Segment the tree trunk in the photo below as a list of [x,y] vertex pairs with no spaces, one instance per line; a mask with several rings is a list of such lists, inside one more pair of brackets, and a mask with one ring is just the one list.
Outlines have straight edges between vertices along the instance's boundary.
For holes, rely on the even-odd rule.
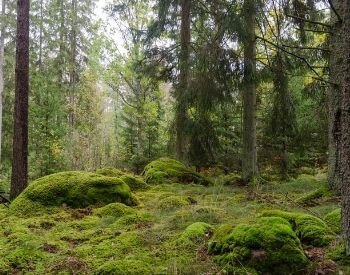
[[243,10],[244,8],[244,22],[245,32],[243,41],[244,51],[244,68],[243,91],[243,145],[242,168],[242,179],[246,182],[250,182],[258,172],[257,165],[257,149],[256,126],[256,53],[255,22],[256,9],[254,0],[245,0]]
[[2,7],[1,12],[2,16],[1,27],[0,48],[0,169],[1,167],[1,160],[2,140],[2,124],[3,104],[3,100],[2,100],[4,88],[4,48],[5,28],[5,20],[4,20],[6,5],[6,0],[2,0]]
[[29,81],[29,20],[30,0],[18,0],[17,5],[17,35],[16,56],[15,85],[15,97],[14,120],[13,149],[12,172],[11,189],[10,198],[14,199],[24,190],[27,185],[28,169],[28,107]]
[[178,159],[182,161],[187,161],[187,136],[186,132],[187,110],[187,97],[190,74],[190,61],[191,25],[191,0],[181,0],[181,32],[180,36],[181,40],[181,51],[179,61],[180,74],[179,77],[179,83],[176,96],[177,100],[176,117],[176,151]]
[[350,256],[350,32],[349,34],[350,26],[350,0],[344,0],[344,8],[343,27],[342,32],[344,40],[343,41],[343,54],[344,58],[343,67],[343,77],[344,75],[341,104],[341,128],[342,132],[341,139],[341,160],[342,192],[342,231],[347,255]]
[[[342,24],[333,13],[332,18],[334,25],[329,38],[330,48],[329,68],[330,70],[330,80],[333,84],[328,88],[328,103],[329,115],[328,113],[329,145],[328,170],[328,183],[333,190],[340,193],[341,185],[340,157],[341,131],[341,108],[342,76],[343,53],[342,48],[343,43],[342,38]],[[339,14],[343,14],[342,10],[342,6],[338,0],[334,0],[333,4]]]

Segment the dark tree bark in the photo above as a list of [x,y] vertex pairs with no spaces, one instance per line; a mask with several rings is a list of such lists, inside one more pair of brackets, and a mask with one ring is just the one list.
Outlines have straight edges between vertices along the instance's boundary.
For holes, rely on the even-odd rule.
[[2,129],[2,124],[3,104],[3,100],[2,100],[4,88],[4,58],[5,38],[5,20],[6,4],[6,0],[2,0],[1,16],[2,15],[3,16],[3,20],[1,22],[1,27],[0,48],[0,168],[1,166],[1,160],[2,140],[2,134],[3,136]]
[[[342,24],[334,13],[331,18],[334,22],[332,32],[329,37],[330,49],[329,67],[330,69],[330,80],[333,84],[328,88],[329,124],[329,146],[328,169],[328,183],[333,190],[340,193],[341,185],[340,156],[341,132],[341,103],[342,81],[342,72],[343,54],[342,47],[343,43],[342,38]],[[333,0],[333,4],[339,14],[343,14],[342,9],[341,1],[337,0]]]
[[341,128],[342,132],[341,139],[341,169],[342,191],[342,231],[347,255],[350,255],[350,32],[349,34],[350,27],[350,0],[345,0],[344,3],[343,30],[342,28],[343,40],[343,52],[344,56],[343,69],[343,77],[344,75],[341,103]]
[[244,52],[244,68],[243,91],[243,145],[242,168],[242,179],[246,182],[250,182],[258,172],[257,165],[257,149],[256,126],[256,50],[255,23],[256,9],[254,0],[245,0],[243,8],[244,18],[244,23],[245,31],[243,40]]
[[178,159],[182,161],[186,161],[187,157],[187,137],[185,128],[187,119],[187,97],[190,74],[190,66],[189,59],[190,61],[191,25],[191,0],[181,0],[181,32],[180,36],[181,44],[181,49],[179,61],[179,66],[180,72],[179,79],[179,83],[176,96],[177,100],[176,116],[175,120],[176,126],[176,151]]
[[27,185],[28,171],[28,107],[29,81],[29,20],[30,0],[17,0],[17,39],[16,51],[15,90],[14,126],[13,147],[12,174],[11,185],[11,191],[10,195],[11,199],[15,198],[24,190]]

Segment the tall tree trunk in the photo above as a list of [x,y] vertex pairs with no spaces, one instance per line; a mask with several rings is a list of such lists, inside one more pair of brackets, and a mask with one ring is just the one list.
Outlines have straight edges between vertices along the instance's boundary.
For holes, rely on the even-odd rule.
[[191,0],[181,0],[181,32],[180,36],[181,40],[181,50],[179,62],[180,73],[179,78],[179,83],[176,96],[177,100],[176,117],[176,151],[178,159],[183,161],[187,161],[187,136],[186,132],[187,110],[188,105],[187,102],[187,98],[188,88],[190,76],[190,61],[191,33]]
[[42,70],[42,61],[43,43],[43,0],[40,0],[40,23],[39,40],[39,69]]
[[243,10],[244,8],[244,22],[245,32],[243,41],[244,51],[244,68],[243,91],[243,145],[242,168],[242,179],[246,182],[250,182],[258,172],[257,165],[257,149],[256,126],[256,51],[255,22],[256,11],[255,1],[253,0],[245,0]]
[[[329,38],[330,48],[329,69],[330,67],[330,80],[333,84],[328,88],[328,103],[329,115],[328,113],[329,145],[328,170],[328,182],[331,188],[340,194],[341,184],[340,157],[341,131],[341,108],[342,76],[343,53],[342,48],[343,43],[342,36],[342,24],[333,13],[332,18],[334,22],[333,28]],[[342,9],[341,1],[337,0],[333,0],[333,5],[339,14],[343,14]]]
[[28,107],[29,81],[29,20],[30,0],[18,0],[17,5],[17,39],[16,51],[15,90],[14,126],[13,143],[12,177],[11,184],[11,189],[10,198],[14,199],[24,190],[27,185],[28,171]]
[[344,77],[341,102],[341,128],[342,132],[341,139],[341,163],[342,197],[342,231],[346,249],[346,252],[349,257],[350,253],[350,32],[349,34],[350,26],[350,0],[345,0],[344,5],[343,28],[342,32],[343,36],[343,54],[344,58],[343,67],[343,75]]
[[71,5],[72,10],[71,17],[71,22],[70,45],[70,61],[69,84],[70,88],[69,101],[70,106],[69,117],[69,126],[71,127],[71,131],[73,131],[74,122],[75,102],[75,92],[77,80],[76,63],[77,47],[77,36],[76,38],[77,32],[76,28],[77,6],[77,0],[72,0]]
[[4,88],[4,53],[5,25],[5,18],[4,20],[6,9],[6,0],[2,0],[2,5],[1,12],[2,16],[1,27],[0,48],[0,169],[1,167],[1,160],[2,140],[2,124],[3,104],[3,100],[2,100]]

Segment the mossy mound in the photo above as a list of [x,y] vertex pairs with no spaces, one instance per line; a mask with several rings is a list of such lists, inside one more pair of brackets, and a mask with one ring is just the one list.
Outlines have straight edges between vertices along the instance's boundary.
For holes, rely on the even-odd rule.
[[190,204],[188,198],[182,196],[174,195],[169,195],[171,196],[167,196],[160,199],[158,207],[162,210],[166,210],[167,211],[172,210],[186,206]]
[[206,223],[202,222],[197,222],[188,226],[181,235],[180,240],[181,242],[191,244],[197,244],[201,243],[206,240],[204,239],[209,239],[210,236],[213,231],[213,230],[212,226]]
[[122,171],[116,168],[107,167],[107,168],[98,169],[95,173],[109,177],[115,177],[123,181],[129,186],[132,191],[143,191],[149,189],[149,185],[146,184],[142,177],[135,176]]
[[129,186],[132,191],[142,191],[146,190],[150,188],[150,186],[146,183],[144,181],[141,177],[133,176],[126,174],[122,176],[119,179],[123,181]]
[[324,186],[308,193],[300,197],[297,201],[297,202],[302,204],[305,205],[316,205],[318,200],[319,200],[325,197],[329,197],[332,196],[332,193],[328,186],[324,185]]
[[335,209],[335,210],[329,213],[325,216],[325,220],[328,225],[335,233],[340,234],[341,230],[341,209],[339,208],[340,209]]
[[280,217],[286,219],[291,225],[293,229],[297,235],[303,243],[308,244],[315,246],[325,246],[329,244],[334,238],[334,234],[325,222],[318,218],[308,214],[293,212],[287,212],[279,210],[269,210],[263,212],[261,216],[270,217]]
[[43,177],[31,183],[22,193],[22,194],[13,201],[10,206],[10,211],[14,214],[35,214],[35,212],[42,210],[48,210],[53,207],[66,206],[74,208],[83,208],[92,205],[98,205],[102,206],[114,202],[120,202],[129,205],[134,205],[135,203],[130,190],[126,183],[116,178],[108,177],[94,173],[82,172],[63,172]]
[[293,230],[290,224],[285,219],[277,217],[266,217],[258,219],[255,224],[241,224],[235,227],[226,225],[221,228],[215,233],[212,241],[209,245],[209,252],[215,255],[215,261],[226,270],[229,274],[237,274],[237,268],[246,267],[259,274],[304,274],[308,261],[301,247],[300,241]]
[[152,267],[147,263],[141,261],[135,260],[130,260],[126,259],[128,260],[119,260],[107,262],[98,269],[97,274],[115,274],[132,275],[136,275],[153,274]]
[[95,215],[102,217],[110,216],[118,218],[123,216],[128,215],[135,214],[136,212],[134,209],[121,203],[112,203],[100,208],[98,208],[93,211]]
[[213,184],[209,179],[202,175],[193,171],[182,163],[173,159],[167,158],[161,158],[152,162],[146,166],[144,171],[146,183],[158,184],[171,182],[188,183],[192,183],[199,184],[207,186]]
[[126,174],[126,173],[116,168],[110,167],[105,167],[107,168],[102,168],[95,171],[94,173],[109,177],[118,177],[118,178]]

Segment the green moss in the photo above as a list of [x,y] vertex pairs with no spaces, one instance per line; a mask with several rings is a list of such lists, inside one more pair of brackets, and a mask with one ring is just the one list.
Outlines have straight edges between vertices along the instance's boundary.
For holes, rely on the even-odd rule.
[[199,184],[207,186],[213,184],[209,179],[202,175],[193,171],[180,162],[173,159],[167,158],[161,158],[152,162],[146,166],[144,171],[146,182],[154,184],[166,183],[171,182],[188,183],[192,183]]
[[103,176],[112,177],[118,177],[118,178],[126,174],[126,173],[116,168],[108,167],[104,168],[102,168],[95,171],[96,174],[105,175]]
[[131,260],[125,259],[127,260],[122,260],[110,261],[104,264],[98,269],[97,274],[111,274],[136,275],[153,274],[152,266],[149,264],[141,261],[135,260]]
[[328,251],[327,252],[326,256],[332,260],[337,262],[343,265],[350,266],[350,260],[349,256],[346,255],[346,251],[345,246],[343,242],[340,242],[336,245],[332,246],[330,250]]
[[103,205],[114,202],[121,202],[130,205],[136,204],[131,194],[130,189],[124,182],[118,179],[97,174],[85,172],[63,172],[61,173],[53,174],[39,179],[33,182],[24,190],[20,196],[11,203],[10,210],[13,214],[34,214],[38,211],[52,207],[58,207],[64,205],[74,208],[85,207],[92,205]]
[[112,203],[100,208],[96,209],[93,211],[95,215],[102,217],[110,216],[118,218],[127,215],[134,214],[136,211],[132,208],[123,204],[119,203]]
[[308,193],[304,195],[297,199],[297,202],[302,204],[305,205],[312,205],[317,204],[317,200],[322,198],[325,197],[330,197],[332,194],[328,186],[322,186],[322,187]]
[[132,191],[145,190],[147,190],[149,187],[144,181],[141,177],[131,175],[116,168],[110,168],[106,167],[108,168],[97,169],[95,173],[110,177],[114,177],[118,178],[123,181],[129,186]]
[[160,200],[158,205],[159,209],[168,211],[183,207],[189,205],[190,203],[186,197],[175,195],[171,195],[160,199]]
[[335,237],[331,230],[324,221],[314,216],[302,213],[292,212],[287,212],[279,210],[270,210],[262,212],[262,216],[269,217],[280,217],[285,219],[289,221],[293,228],[296,233],[302,242],[306,244],[310,244],[316,246],[324,246],[329,244]]
[[233,273],[237,267],[246,267],[255,270],[260,274],[304,274],[308,261],[304,254],[299,240],[289,223],[285,219],[277,217],[260,218],[253,224],[241,224],[233,228],[229,225],[226,225],[215,234],[212,241],[209,245],[209,252],[216,255],[215,259],[219,265],[225,268],[229,273]]
[[180,240],[181,242],[186,243],[192,244],[193,243],[198,244],[208,239],[211,234],[213,230],[212,226],[206,223],[201,222],[197,222],[188,226],[181,235]]
[[130,188],[133,191],[142,191],[146,190],[150,188],[150,186],[144,182],[144,181],[141,177],[133,176],[125,174],[126,175],[121,176],[119,179],[126,183]]
[[335,233],[340,234],[341,232],[341,209],[339,208],[329,213],[325,216],[325,220],[326,222],[329,226]]

